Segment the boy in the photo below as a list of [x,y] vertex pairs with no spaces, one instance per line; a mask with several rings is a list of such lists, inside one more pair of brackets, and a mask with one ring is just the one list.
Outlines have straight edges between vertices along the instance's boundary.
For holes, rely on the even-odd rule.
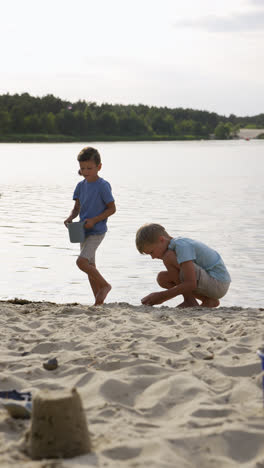
[[80,244],[80,254],[76,262],[78,267],[87,274],[95,299],[95,305],[103,304],[104,300],[111,289],[111,286],[98,271],[95,264],[95,254],[96,250],[103,239],[107,230],[107,221],[108,217],[115,213],[116,209],[114,199],[112,193],[110,184],[102,178],[98,177],[98,173],[101,169],[102,165],[100,155],[98,151],[91,147],[85,147],[78,155],[77,159],[80,166],[79,174],[83,176],[84,180],[78,183],[75,189],[73,196],[75,203],[70,215],[64,222],[65,226],[80,214],[80,220],[85,221],[86,237],[84,242]]
[[201,242],[186,238],[173,238],[165,231],[164,227],[158,224],[146,224],[139,228],[136,235],[136,245],[139,252],[151,255],[153,259],[157,258],[163,260],[166,270],[159,273],[157,277],[157,282],[161,287],[166,289],[166,291],[152,293],[143,298],[141,302],[145,305],[151,305],[160,304],[179,295],[183,295],[184,301],[177,307],[187,307],[200,306],[196,299],[202,301],[201,306],[211,308],[219,306],[219,298],[223,297],[228,290],[231,280],[230,276],[221,257],[217,252]]

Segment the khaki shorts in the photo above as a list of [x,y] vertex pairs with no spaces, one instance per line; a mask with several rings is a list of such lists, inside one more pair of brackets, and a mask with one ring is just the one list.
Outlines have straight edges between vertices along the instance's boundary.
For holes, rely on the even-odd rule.
[[[195,268],[197,283],[197,288],[192,292],[207,297],[217,299],[219,299],[224,296],[227,292],[230,286],[230,282],[222,282],[216,279],[211,276],[202,268],[193,262]],[[180,271],[180,280],[182,281],[184,280],[184,276],[182,271]]]
[[82,257],[86,258],[89,262],[90,263],[95,264],[95,252],[105,236],[105,233],[102,234],[88,235],[85,240],[84,242],[80,243],[80,257]]

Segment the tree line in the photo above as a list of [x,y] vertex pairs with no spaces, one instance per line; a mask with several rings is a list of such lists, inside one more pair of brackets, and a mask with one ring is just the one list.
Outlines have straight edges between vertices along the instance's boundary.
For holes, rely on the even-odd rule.
[[22,137],[38,135],[40,140],[43,135],[57,137],[58,141],[64,137],[70,141],[93,138],[104,139],[187,139],[210,138],[213,134],[216,138],[225,139],[235,137],[240,127],[259,128],[264,128],[264,113],[251,117],[238,117],[232,114],[228,117],[203,110],[147,106],[142,104],[134,105],[109,104],[105,103],[99,105],[95,102],[88,102],[81,100],[75,102],[65,101],[50,94],[43,97],[34,97],[26,93],[12,95],[8,94],[0,95],[0,131],[1,141],[7,141],[18,135]]

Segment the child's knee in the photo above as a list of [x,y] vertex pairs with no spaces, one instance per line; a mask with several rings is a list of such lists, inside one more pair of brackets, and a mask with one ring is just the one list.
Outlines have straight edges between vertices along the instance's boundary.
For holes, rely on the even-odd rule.
[[83,271],[83,270],[85,271],[90,268],[95,268],[96,266],[94,262],[90,261],[84,257],[79,256],[76,261],[77,266]]
[[82,257],[78,257],[76,261],[76,265],[81,269],[83,268],[81,268],[83,265],[83,258]]
[[79,256],[76,261],[77,266],[82,270],[88,266],[89,265],[89,261],[86,258]]
[[168,276],[168,272],[166,271],[163,271],[159,272],[156,279],[158,284],[162,287],[166,288],[166,286],[168,282],[169,278]]

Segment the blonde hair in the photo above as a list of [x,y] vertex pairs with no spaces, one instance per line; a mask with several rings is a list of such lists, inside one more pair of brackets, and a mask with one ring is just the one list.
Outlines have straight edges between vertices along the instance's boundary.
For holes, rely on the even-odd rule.
[[139,252],[142,254],[145,246],[149,244],[155,243],[158,239],[160,235],[161,236],[169,237],[169,234],[168,234],[163,226],[155,223],[150,223],[142,226],[137,230],[136,237],[136,246]]

